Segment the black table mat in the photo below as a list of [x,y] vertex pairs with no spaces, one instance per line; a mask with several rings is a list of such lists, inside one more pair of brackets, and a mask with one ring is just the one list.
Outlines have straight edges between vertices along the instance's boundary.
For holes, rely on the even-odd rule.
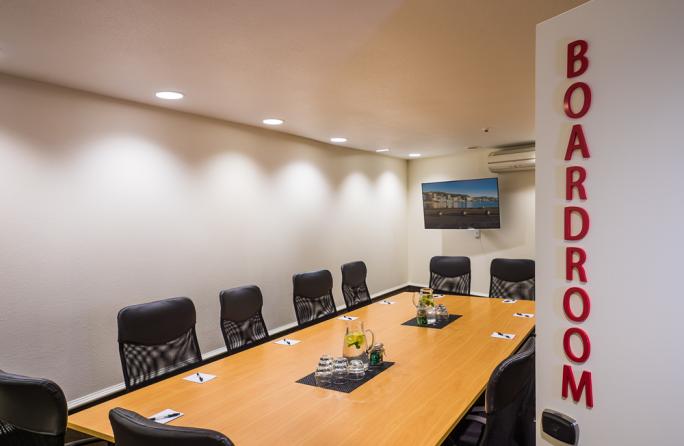
[[463,316],[461,315],[453,314],[449,314],[449,318],[448,321],[438,321],[434,324],[426,325],[418,325],[416,321],[416,316],[403,323],[402,325],[428,328],[441,329],[445,327],[454,321]]
[[379,374],[386,370],[394,364],[394,362],[385,362],[380,366],[370,366],[366,372],[362,380],[354,381],[346,379],[344,384],[336,384],[332,383],[321,386],[317,386],[314,373],[312,373],[296,381],[298,383],[333,390],[345,393],[349,393],[359,387]]

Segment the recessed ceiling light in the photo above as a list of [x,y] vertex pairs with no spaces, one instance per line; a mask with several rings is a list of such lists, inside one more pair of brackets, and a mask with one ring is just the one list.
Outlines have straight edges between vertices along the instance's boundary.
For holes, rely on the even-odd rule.
[[281,125],[285,122],[281,119],[273,118],[267,118],[267,119],[262,120],[263,124],[274,126]]
[[388,148],[379,148],[381,149],[377,149],[376,152],[380,153],[384,152],[388,152],[391,150]]
[[416,158],[421,156],[421,154],[419,153],[410,153],[409,156],[410,157]]
[[347,142],[347,138],[341,137],[331,137],[330,140],[331,142],[336,143],[342,143]]
[[184,94],[179,92],[169,91],[160,91],[155,94],[156,97],[161,99],[170,100],[178,100],[183,98]]

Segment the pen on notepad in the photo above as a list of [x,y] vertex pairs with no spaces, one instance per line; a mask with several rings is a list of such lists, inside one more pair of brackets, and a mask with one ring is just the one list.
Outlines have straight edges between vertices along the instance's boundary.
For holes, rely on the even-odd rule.
[[157,417],[150,417],[149,419],[153,421],[158,421],[163,420],[168,418],[177,417],[181,415],[181,413],[175,412],[161,416]]
[[511,338],[510,337],[510,336],[500,332],[496,332],[496,334],[507,339]]
[[205,381],[204,380],[200,373],[196,373],[196,375],[199,381],[201,382]]
[[291,343],[289,339],[286,338],[282,340],[288,345],[291,345]]

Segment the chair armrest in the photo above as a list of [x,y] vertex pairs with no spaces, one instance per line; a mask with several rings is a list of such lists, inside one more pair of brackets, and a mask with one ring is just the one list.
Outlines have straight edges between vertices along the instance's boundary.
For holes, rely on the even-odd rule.
[[98,438],[86,438],[88,439],[83,439],[71,442],[65,444],[65,446],[80,446],[85,445],[102,442],[106,441]]
[[482,416],[472,415],[467,415],[465,418],[465,420],[475,422],[484,425],[486,425],[486,417]]

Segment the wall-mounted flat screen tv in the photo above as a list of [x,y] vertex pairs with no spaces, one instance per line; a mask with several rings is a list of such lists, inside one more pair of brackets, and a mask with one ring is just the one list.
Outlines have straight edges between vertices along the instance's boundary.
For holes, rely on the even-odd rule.
[[425,229],[500,229],[498,178],[479,179],[426,183],[422,183],[422,191]]

